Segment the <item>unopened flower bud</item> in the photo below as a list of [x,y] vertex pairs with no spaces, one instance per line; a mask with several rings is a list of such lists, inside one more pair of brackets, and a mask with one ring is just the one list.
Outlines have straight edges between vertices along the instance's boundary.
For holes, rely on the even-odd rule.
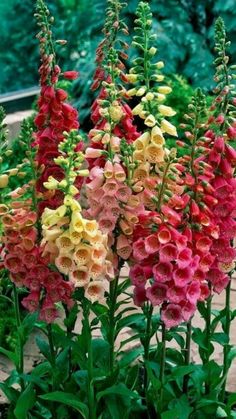
[[79,170],[77,173],[77,175],[83,177],[87,177],[89,174],[89,170],[87,169],[82,169],[84,170]]
[[49,190],[53,190],[57,189],[58,185],[59,182],[52,176],[49,176],[48,181],[43,183],[44,187]]
[[158,87],[158,92],[162,94],[168,94],[172,92],[172,88],[168,86],[162,86]]
[[18,172],[18,177],[23,179],[24,178],[26,177],[26,172]]
[[160,75],[159,74],[155,75],[155,81],[160,82],[162,82],[164,79],[164,75]]
[[16,168],[12,168],[14,169],[10,169],[8,172],[9,176],[14,176],[18,173],[18,169]]
[[145,87],[147,86],[142,86],[144,87],[140,87],[136,93],[137,96],[143,96],[145,93],[147,88]]
[[131,97],[135,95],[136,95],[137,91],[137,89],[135,88],[131,88],[133,89],[128,89],[130,90],[126,91],[126,95],[129,97]]
[[152,46],[149,50],[149,54],[152,56],[154,56],[156,54],[157,50],[157,48],[153,47]]
[[163,105],[160,105],[158,108],[159,112],[164,116],[174,116],[176,113],[171,107]]
[[118,105],[114,105],[116,106],[111,106],[109,110],[110,118],[111,116],[112,121],[117,122],[118,122],[122,119],[123,115],[123,111],[121,107]]
[[156,63],[156,67],[159,69],[162,69],[164,66],[164,62],[162,61],[160,61]]
[[76,196],[79,192],[79,191],[74,185],[71,185],[69,188],[69,193],[74,196],[75,194]]
[[163,94],[157,93],[156,95],[158,103],[159,102],[163,102],[166,98],[167,97]]
[[59,186],[62,188],[65,188],[67,186],[67,182],[64,178],[63,180],[59,182]]
[[141,111],[142,112],[143,111],[143,107],[142,104],[139,104],[136,106],[135,107],[132,111],[132,114],[135,115],[139,115]]
[[14,152],[10,149],[9,149],[5,151],[5,155],[8,157],[12,155],[13,153]]
[[0,176],[0,189],[1,189],[5,188],[8,184],[9,180],[9,176],[7,174],[3,174],[1,175]]
[[154,94],[152,92],[148,92],[145,97],[146,97],[147,100],[150,101],[154,99]]
[[133,83],[135,83],[138,79],[138,75],[136,74],[126,74],[126,79],[127,77],[128,82]]

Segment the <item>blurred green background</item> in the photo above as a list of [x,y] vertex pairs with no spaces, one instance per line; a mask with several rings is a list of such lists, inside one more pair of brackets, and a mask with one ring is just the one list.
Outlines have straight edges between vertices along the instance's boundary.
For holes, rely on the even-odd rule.
[[[166,63],[165,72],[171,76],[172,83],[178,87],[176,102],[184,96],[192,95],[192,87],[200,86],[207,90],[211,89],[213,85],[212,79],[213,71],[213,38],[215,18],[220,15],[224,18],[229,36],[232,42],[231,54],[236,56],[236,0],[150,0],[150,4],[154,15],[154,31],[158,35],[156,42],[159,52],[158,58]],[[55,17],[55,34],[60,39],[67,38],[68,44],[64,47],[58,47],[59,62],[63,69],[78,69],[80,73],[80,79],[73,84],[71,90],[71,95],[75,105],[79,108],[81,123],[85,122],[88,117],[90,104],[93,98],[90,91],[91,80],[94,69],[95,50],[101,37],[101,30],[104,20],[104,11],[106,4],[106,0],[48,0],[47,4]],[[37,29],[33,17],[35,0],[0,0],[0,13],[2,30],[0,48],[0,66],[1,70],[0,87],[0,94],[37,85],[38,81],[37,69],[39,62],[38,44],[35,36]],[[138,0],[129,0],[127,6],[124,10],[124,17],[131,28]],[[184,78],[175,78],[180,73]]]

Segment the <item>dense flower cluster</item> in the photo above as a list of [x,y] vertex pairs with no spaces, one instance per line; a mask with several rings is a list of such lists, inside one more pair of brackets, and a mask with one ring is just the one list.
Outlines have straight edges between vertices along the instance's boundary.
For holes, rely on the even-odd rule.
[[[176,128],[165,119],[176,114],[170,107],[160,104],[171,90],[168,86],[155,87],[153,81],[163,82],[164,77],[156,72],[164,66],[161,61],[152,66],[151,61],[157,50],[144,42],[146,36],[151,27],[151,13],[147,4],[141,3],[138,8],[137,34],[134,44],[144,55],[142,64],[139,57],[130,71],[130,79],[136,86],[129,91],[130,96],[141,96],[142,100],[133,110],[133,114],[139,116],[144,122],[144,132],[134,143],[134,157],[140,162],[133,174],[133,178],[143,189],[138,196],[146,209],[154,212],[139,216],[139,223],[135,227],[131,269],[130,274],[132,283],[135,287],[134,292],[134,302],[140,306],[147,300],[154,306],[159,305],[161,309],[161,317],[167,327],[172,327],[190,319],[196,308],[197,301],[206,299],[210,295],[212,290],[219,293],[225,288],[230,279],[227,273],[233,269],[236,253],[232,246],[232,240],[235,236],[235,181],[233,177],[236,151],[225,141],[225,137],[218,133],[224,130],[225,119],[223,115],[212,116],[208,122],[201,123],[204,115],[203,96],[199,90],[189,107],[190,113],[186,117],[186,137],[190,144],[190,152],[183,157],[171,158],[175,153],[166,149],[164,134],[177,135]],[[221,104],[230,89],[223,89],[220,94]],[[209,129],[210,124],[214,125],[214,130]],[[185,145],[177,140],[178,146]],[[215,104],[212,108],[218,110]]]
[[[123,24],[117,17],[117,10],[111,2],[106,25],[106,38],[100,45],[97,51],[97,59],[98,67],[95,73],[93,88],[96,89],[102,85],[100,92],[92,107],[91,118],[94,126],[89,135],[89,146],[86,150],[86,158],[90,172],[90,176],[86,186],[89,208],[85,215],[97,220],[100,228],[104,233],[108,233],[109,245],[113,251],[113,261],[114,267],[118,267],[118,259],[127,260],[132,252],[132,235],[135,224],[138,220],[138,213],[140,209],[140,205],[133,187],[132,174],[135,166],[132,156],[132,143],[139,135],[133,121],[132,111],[124,99],[125,90],[121,82],[128,82],[124,72],[125,67],[121,59],[121,54],[116,45],[119,41],[118,37],[119,29]],[[119,27],[113,32],[116,23]]]
[[29,295],[22,300],[23,306],[31,312],[39,310],[39,318],[49,323],[53,322],[58,314],[56,303],[62,302],[70,308],[74,303],[71,297],[73,290],[73,285],[65,281],[62,275],[48,267],[48,259],[42,254],[42,250],[37,242],[38,238],[38,231],[36,225],[37,217],[36,213],[27,208],[19,208],[11,211],[2,216],[2,221],[4,234],[2,238],[3,248],[1,255],[3,259],[3,266],[9,271],[11,280],[17,287],[22,286],[26,287],[29,291]]
[[105,278],[109,279],[113,275],[113,271],[111,263],[108,259],[107,236],[100,231],[98,224],[94,219],[88,220],[83,217],[81,211],[81,207],[77,199],[75,199],[79,192],[77,188],[74,184],[78,176],[87,176],[88,170],[82,168],[84,160],[84,154],[78,150],[78,146],[81,142],[81,138],[75,129],[68,133],[64,133],[65,138],[61,142],[58,147],[59,155],[54,161],[60,171],[62,168],[65,174],[64,179],[59,182],[54,177],[50,176],[47,182],[44,182],[44,187],[49,190],[60,190],[64,197],[62,205],[55,209],[45,208],[41,218],[43,239],[41,244],[44,250],[43,254],[47,256],[52,264],[64,275],[68,276],[70,282],[76,287],[83,287],[87,298],[94,301],[102,297],[104,293],[106,283]]
[[[37,147],[36,159],[39,169],[40,175],[37,181],[36,187],[39,197],[43,200],[39,204],[39,213],[41,213],[45,207],[56,208],[64,200],[62,195],[59,191],[55,192],[45,190],[43,183],[47,180],[50,175],[58,180],[62,180],[64,176],[63,170],[59,170],[53,159],[58,156],[58,145],[64,138],[63,133],[79,127],[77,110],[67,103],[67,93],[63,89],[56,87],[60,76],[66,79],[77,79],[78,73],[74,71],[69,71],[62,73],[60,67],[56,64],[51,31],[45,27],[43,22],[44,14],[48,12],[43,9],[38,11],[38,19],[41,29],[38,36],[40,42],[41,60],[41,65],[39,70],[41,90],[38,102],[38,113],[34,121],[37,129],[33,145]],[[82,180],[78,179],[78,186]]]
[[[120,163],[112,163],[111,161],[107,160],[103,169],[98,167],[95,167],[91,170],[90,175],[91,182],[87,184],[87,193],[89,204],[89,209],[86,211],[89,216],[97,219],[101,230],[105,233],[109,233],[110,245],[114,245],[114,239],[113,232],[116,226],[118,226],[121,233],[118,237],[117,242],[117,255],[127,260],[131,253],[132,249],[127,238],[125,239],[123,236],[132,236],[134,226],[138,221],[138,214],[140,206],[139,201],[132,193],[132,189],[125,183],[126,179],[126,172]],[[121,238],[123,237],[122,244],[126,243],[125,250],[123,244],[121,247]]]
[[44,249],[43,255],[49,257],[51,263],[55,264],[60,273],[69,277],[69,281],[76,287],[83,287],[85,290],[85,296],[93,302],[96,301],[103,296],[106,282],[104,278],[109,278],[113,276],[112,264],[107,259],[107,236],[102,234],[96,221],[84,219],[81,214],[81,208],[77,201],[70,196],[65,196],[63,205],[54,210],[46,208],[42,215],[42,222],[43,236],[42,245]]

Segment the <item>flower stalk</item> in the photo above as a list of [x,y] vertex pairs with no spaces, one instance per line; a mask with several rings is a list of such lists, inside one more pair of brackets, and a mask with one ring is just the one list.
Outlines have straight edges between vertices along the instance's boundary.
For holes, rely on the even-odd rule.
[[[19,299],[18,290],[15,284],[13,284],[13,299],[15,314],[17,329],[18,344],[18,348],[19,354],[18,352],[19,357],[19,361],[16,366],[19,375],[22,375],[24,372],[24,345],[22,339],[21,321],[21,317],[19,303]],[[22,378],[20,378],[21,391],[22,390],[23,391],[25,386]]]

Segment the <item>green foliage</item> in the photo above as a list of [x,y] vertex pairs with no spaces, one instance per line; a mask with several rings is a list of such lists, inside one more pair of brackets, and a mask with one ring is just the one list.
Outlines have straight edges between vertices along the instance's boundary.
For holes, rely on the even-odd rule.
[[0,347],[2,346],[7,349],[11,350],[15,348],[16,344],[16,324],[14,314],[14,308],[12,303],[10,299],[10,292],[11,288],[10,283],[4,271],[1,271],[0,274],[1,275],[0,282],[0,310],[1,314],[0,321]]

